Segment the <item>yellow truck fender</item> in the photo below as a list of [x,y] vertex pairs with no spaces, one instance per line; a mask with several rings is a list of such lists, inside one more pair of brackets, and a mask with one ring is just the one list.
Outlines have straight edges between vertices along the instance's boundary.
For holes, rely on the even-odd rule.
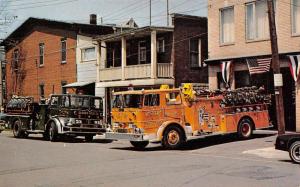
[[160,141],[163,139],[163,135],[164,131],[168,126],[173,125],[177,125],[181,127],[181,128],[184,132],[185,133],[184,127],[183,129],[182,126],[177,122],[179,121],[167,121],[163,123],[159,128],[157,132],[157,140]]

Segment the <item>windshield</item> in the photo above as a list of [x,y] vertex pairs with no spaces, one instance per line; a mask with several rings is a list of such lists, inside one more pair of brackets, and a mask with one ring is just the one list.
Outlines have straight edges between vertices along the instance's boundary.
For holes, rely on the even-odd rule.
[[102,109],[103,107],[102,98],[91,98],[90,102],[91,100],[91,108],[94,109]]
[[68,95],[61,95],[59,96],[52,96],[50,104],[53,107],[57,107],[76,108],[81,108],[88,109],[86,108],[97,109],[102,109],[102,98],[94,97],[87,97]]
[[70,101],[70,107],[75,108],[89,108],[90,104],[89,105],[90,101],[89,102],[90,98],[88,97],[79,97],[71,96],[70,99],[71,103]]
[[123,95],[115,95],[113,98],[113,102],[112,104],[113,108],[122,108],[120,107],[127,108],[137,108],[141,107],[142,101],[142,95],[136,94],[127,94]]

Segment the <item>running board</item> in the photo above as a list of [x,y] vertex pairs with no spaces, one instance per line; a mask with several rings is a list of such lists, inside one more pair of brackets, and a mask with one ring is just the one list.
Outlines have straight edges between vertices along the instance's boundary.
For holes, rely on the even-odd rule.
[[45,132],[42,130],[26,130],[27,133],[34,134],[41,134]]

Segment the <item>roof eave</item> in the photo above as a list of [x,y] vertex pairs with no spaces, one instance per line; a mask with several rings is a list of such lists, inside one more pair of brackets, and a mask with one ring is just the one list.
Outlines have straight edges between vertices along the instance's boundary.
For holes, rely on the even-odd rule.
[[160,27],[149,26],[145,27],[139,28],[127,30],[126,31],[112,34],[105,35],[95,38],[94,37],[94,41],[110,41],[122,38],[122,37],[131,36],[136,34],[149,33],[153,31],[162,32],[173,32],[174,30],[174,28],[172,27]]

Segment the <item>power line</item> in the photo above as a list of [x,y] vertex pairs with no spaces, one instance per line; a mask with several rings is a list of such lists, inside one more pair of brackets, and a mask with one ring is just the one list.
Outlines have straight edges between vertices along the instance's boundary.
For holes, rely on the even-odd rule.
[[56,5],[66,4],[69,3],[78,1],[80,0],[68,0],[68,1],[56,3],[48,4],[41,5],[35,6],[31,6],[18,8],[8,9],[4,11],[20,10],[27,9],[35,8],[44,7]]
[[[135,6],[130,8],[131,9],[125,10],[124,8],[123,13],[120,13],[114,16],[103,17],[107,19],[108,19],[121,17],[127,15],[128,13],[129,12],[140,11],[148,7],[149,7],[149,3],[147,3],[149,2],[145,3],[142,5]],[[157,1],[159,0],[152,0],[152,5],[153,5],[159,2]],[[142,0],[141,2],[143,2]]]
[[[64,0],[49,0],[45,1],[40,1],[31,3],[27,3],[15,4],[10,4],[5,7],[22,7],[28,5],[43,4],[50,2],[62,1]],[[0,7],[2,7],[1,5]]]

